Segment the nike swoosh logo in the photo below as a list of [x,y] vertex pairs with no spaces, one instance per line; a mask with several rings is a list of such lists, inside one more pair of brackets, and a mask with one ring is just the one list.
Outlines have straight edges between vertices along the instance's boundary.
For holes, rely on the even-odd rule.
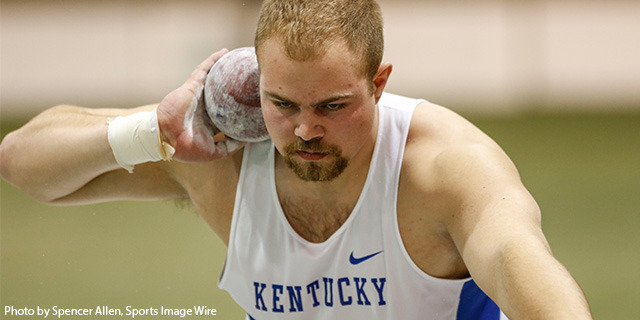
[[356,265],[361,263],[383,252],[384,251],[380,251],[360,258],[355,258],[352,250],[349,260],[352,265]]

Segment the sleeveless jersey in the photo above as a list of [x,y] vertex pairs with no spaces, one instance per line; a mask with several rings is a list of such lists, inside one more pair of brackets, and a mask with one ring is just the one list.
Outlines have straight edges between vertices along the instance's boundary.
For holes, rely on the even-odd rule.
[[219,282],[219,287],[229,292],[233,298],[247,313],[247,319],[265,320],[272,319],[472,319],[506,319],[494,302],[479,289],[472,279],[448,280],[433,277],[420,270],[407,253],[399,232],[396,209],[398,184],[405,144],[413,111],[420,101],[386,93],[378,102],[379,123],[376,143],[365,184],[356,205],[346,221],[330,238],[321,243],[312,243],[299,236],[289,224],[280,205],[275,185],[274,170],[275,149],[271,141],[249,144],[245,148],[237,191],[226,260]]

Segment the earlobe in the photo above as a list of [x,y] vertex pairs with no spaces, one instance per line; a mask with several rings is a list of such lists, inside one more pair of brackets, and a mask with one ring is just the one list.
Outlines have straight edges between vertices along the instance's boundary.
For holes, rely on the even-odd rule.
[[383,92],[388,80],[392,70],[392,64],[387,62],[382,62],[373,80],[374,88],[375,100],[377,104]]

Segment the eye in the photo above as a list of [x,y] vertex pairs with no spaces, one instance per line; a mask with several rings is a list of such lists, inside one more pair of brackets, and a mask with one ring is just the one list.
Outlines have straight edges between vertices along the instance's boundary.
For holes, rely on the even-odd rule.
[[327,103],[326,108],[333,111],[341,109],[344,107],[344,104],[332,103],[334,104],[328,104]]
[[292,103],[284,101],[274,100],[273,101],[274,105],[279,108],[283,109],[287,109],[292,107],[293,105]]

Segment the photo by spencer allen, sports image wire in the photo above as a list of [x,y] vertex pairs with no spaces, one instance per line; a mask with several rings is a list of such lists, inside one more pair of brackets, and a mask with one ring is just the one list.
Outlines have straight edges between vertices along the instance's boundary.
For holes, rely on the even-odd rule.
[[383,0],[101,2],[59,1],[52,3],[3,0],[1,15],[0,139],[0,318],[151,319],[547,319],[636,318],[640,315],[637,237],[640,181],[640,138],[639,61],[640,4],[623,0],[604,2],[389,1]]
[[147,308],[138,308],[131,306],[126,306],[124,310],[104,305],[93,308],[66,308],[54,305],[52,308],[42,308],[38,305],[35,309],[27,308],[28,307],[17,309],[12,306],[4,306],[4,317],[10,318],[19,317],[32,316],[45,319],[50,317],[59,319],[71,317],[82,317],[86,318],[101,317],[126,317],[131,319],[157,316],[161,317],[166,316],[183,318],[187,317],[210,318],[216,316],[216,310],[205,306],[195,306],[192,308],[166,308],[163,306],[156,308],[151,307]]

